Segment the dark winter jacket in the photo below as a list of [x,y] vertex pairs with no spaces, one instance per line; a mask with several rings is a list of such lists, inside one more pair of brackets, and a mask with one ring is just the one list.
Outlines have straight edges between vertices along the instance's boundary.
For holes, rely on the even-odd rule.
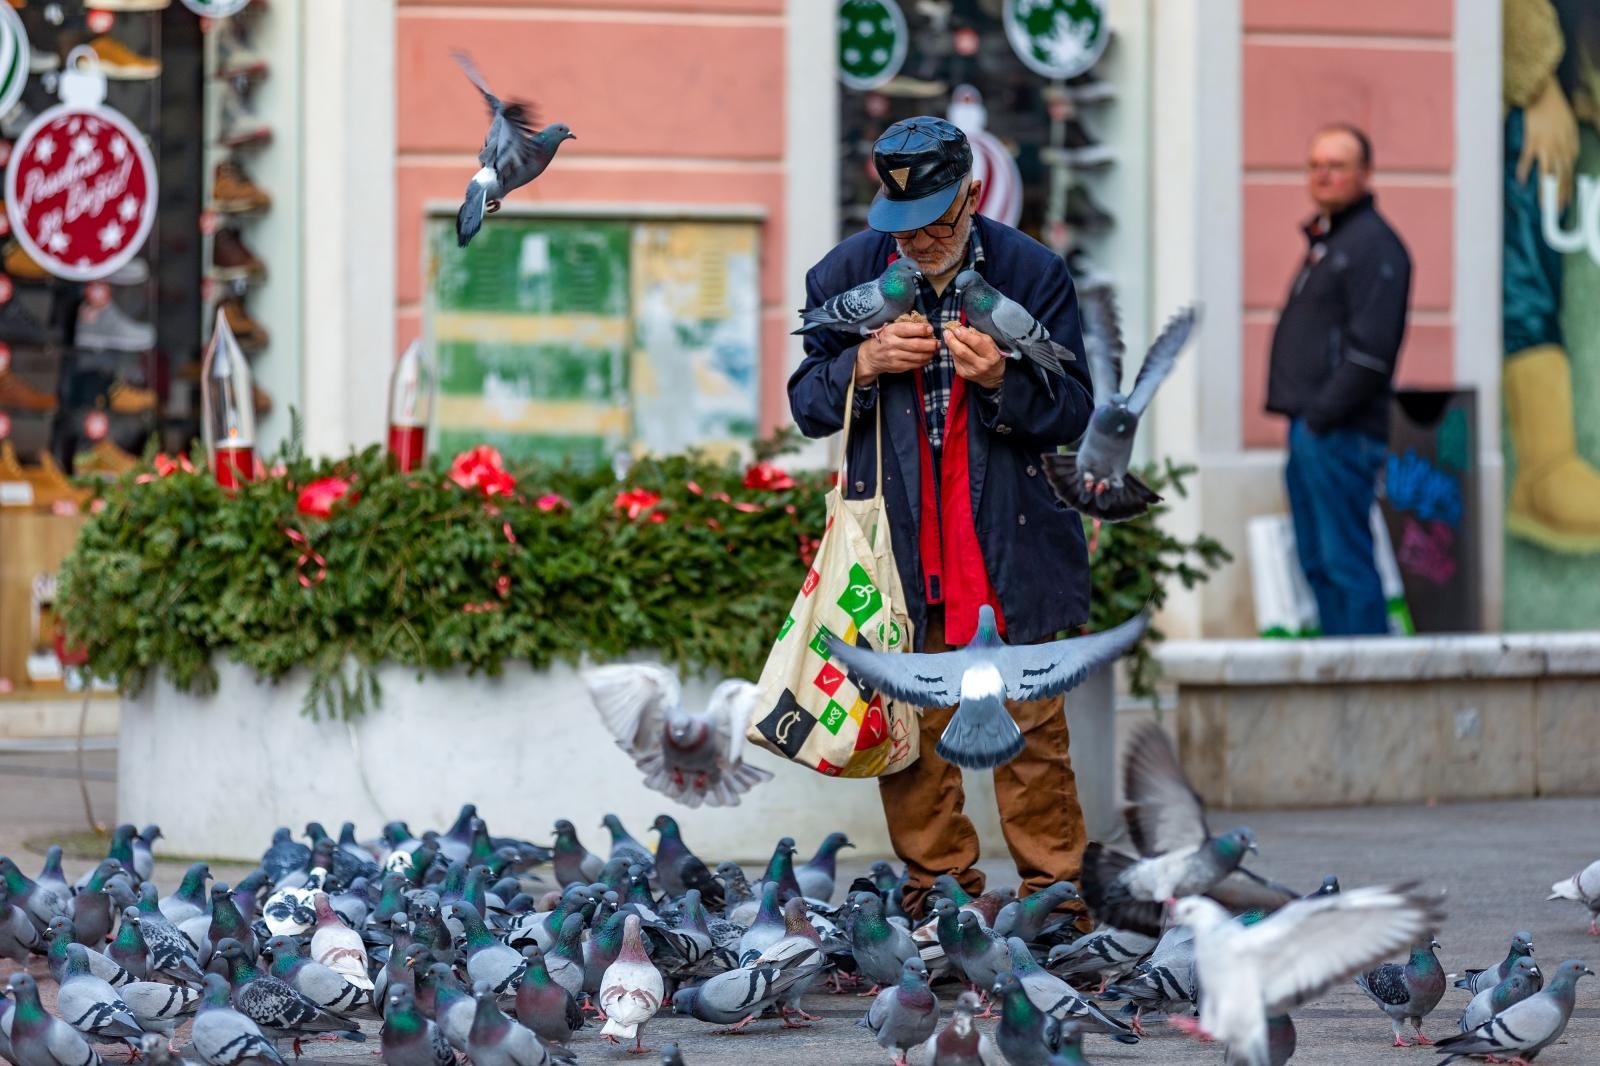
[[1396,362],[1406,326],[1411,271],[1410,256],[1398,236],[1378,212],[1370,195],[1332,217],[1324,234],[1315,220],[1304,228],[1310,247],[1279,318],[1272,342],[1266,410],[1303,419],[1318,434],[1336,428],[1353,428],[1387,440],[1389,405]]
[[[969,406],[969,476],[975,527],[986,569],[999,598],[1009,643],[1027,643],[1083,623],[1088,617],[1089,588],[1086,546],[1080,516],[1056,499],[1041,471],[1040,454],[1077,441],[1086,429],[1093,406],[1074,286],[1060,257],[1014,229],[978,216],[976,220],[985,256],[981,271],[990,284],[1029,310],[1058,342],[1080,355],[1066,365],[1067,379],[1049,378],[1029,360],[1008,363],[997,402],[976,396]],[[911,373],[880,375],[876,407],[882,416],[885,502],[891,525],[891,540],[920,649],[927,616],[918,542],[920,515],[920,397]],[[808,334],[805,358],[787,385],[797,427],[808,437],[821,438],[840,430],[859,338],[834,330]],[[881,275],[896,247],[890,236],[866,230],[845,240],[807,274],[807,305]],[[845,491],[850,498],[867,498],[875,492],[874,417],[870,409],[852,424]]]

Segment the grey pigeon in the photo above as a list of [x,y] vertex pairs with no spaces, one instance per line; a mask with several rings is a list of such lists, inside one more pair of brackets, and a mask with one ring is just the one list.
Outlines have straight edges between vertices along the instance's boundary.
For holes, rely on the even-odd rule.
[[605,860],[589,852],[578,839],[575,827],[570,821],[563,819],[555,823],[555,836],[553,866],[557,882],[563,889],[573,884],[591,884],[599,877]]
[[91,974],[85,947],[76,943],[68,945],[65,972],[58,989],[56,1009],[60,1017],[79,1032],[99,1042],[138,1038],[143,1031],[127,1004],[109,983]]
[[958,916],[960,935],[957,962],[971,983],[981,988],[991,986],[999,975],[1012,969],[1011,955],[1005,943],[983,925],[978,915],[970,910],[961,910]]
[[79,947],[87,963],[89,973],[114,987],[122,986],[134,980],[133,975],[105,954],[76,943],[73,924],[69,919],[59,917],[52,920],[47,934],[49,941],[47,960],[49,971],[58,984],[66,979],[69,959],[73,956],[70,947]]
[[272,937],[263,948],[261,953],[269,962],[270,974],[288,983],[303,995],[324,1009],[337,1014],[348,1015],[371,1003],[373,992],[353,984],[341,973],[301,955],[294,939],[289,937]]
[[463,1053],[467,1051],[471,1028],[476,1014],[475,1000],[463,991],[456,982],[450,967],[442,963],[433,963],[418,981],[418,993],[420,998],[426,983],[433,996],[433,1018],[453,1048]]
[[519,102],[504,102],[494,95],[467,55],[459,51],[453,53],[453,58],[485,99],[491,113],[491,123],[478,157],[480,167],[469,183],[457,219],[458,246],[466,247],[481,227],[485,212],[497,212],[505,195],[541,176],[565,140],[576,138],[568,126],[557,123],[535,132],[531,124],[535,121],[530,105]]
[[1437,1051],[1451,1056],[1441,1061],[1448,1063],[1467,1055],[1509,1057],[1529,1062],[1564,1033],[1574,1008],[1576,983],[1581,977],[1594,975],[1594,971],[1578,960],[1568,960],[1560,965],[1542,991],[1513,1005],[1471,1031],[1450,1036],[1439,1041]]
[[[699,985],[679,989],[672,998],[674,1015],[691,1016],[704,1022],[732,1027],[734,1031],[740,1031],[762,1013],[787,997],[794,986],[813,980],[815,955],[796,952],[778,964],[755,964],[726,971],[711,978]],[[783,1025],[790,1028],[793,1024],[785,1019]]]
[[[1435,902],[1419,894],[1413,885],[1359,889],[1334,895],[1295,900],[1267,917],[1246,925],[1213,900],[1197,895],[1178,900],[1173,906],[1172,920],[1193,932],[1196,980],[1200,987],[1198,1031],[1228,1046],[1229,1061],[1244,1066],[1270,1066],[1272,1055],[1268,1019],[1288,1014],[1291,1009],[1319,996],[1335,984],[1435,926],[1443,919]],[[1444,990],[1440,972],[1437,995]]]
[[519,952],[496,939],[473,907],[465,902],[451,902],[445,911],[461,921],[464,928],[465,949],[467,953],[466,970],[471,982],[489,981],[497,994],[504,994],[513,991],[523,969],[524,961]]
[[806,898],[823,902],[831,902],[836,885],[838,852],[844,848],[855,848],[847,835],[841,832],[832,832],[827,835],[811,860],[795,868],[795,875],[802,893]]
[[658,816],[652,824],[652,829],[660,834],[656,857],[656,875],[662,889],[671,898],[680,898],[690,889],[698,890],[709,906],[719,909],[723,906],[723,887],[703,861],[692,853],[682,839],[680,828],[674,818],[664,814]]
[[45,862],[38,877],[34,879],[35,883],[62,894],[71,895],[72,891],[63,874],[61,864],[63,850],[60,845],[50,845],[47,849]]
[[1126,975],[1155,947],[1158,937],[1103,925],[1069,944],[1051,947],[1045,965],[1052,972],[1064,978],[1100,976],[1102,992],[1106,985]]
[[1591,919],[1588,931],[1590,936],[1600,936],[1600,927],[1596,927],[1600,919],[1600,860],[1596,860],[1569,879],[1554,883],[1548,900],[1569,900],[1581,902],[1589,909]]
[[1008,1066],[1049,1066],[1050,1058],[1062,1046],[1064,1026],[1038,1009],[1029,999],[1015,974],[1007,972],[1000,975],[990,990],[1001,1005],[1001,1020],[995,1031],[996,1041]]
[[413,991],[405,986],[389,989],[380,1036],[381,1055],[386,1066],[455,1066],[455,1052],[436,1024],[417,1010]]
[[1062,881],[1054,883],[1039,891],[1006,903],[999,912],[994,922],[994,931],[1001,937],[1017,936],[1027,943],[1035,943],[1061,904],[1079,900],[1076,888],[1071,882]]
[[170,1037],[196,1007],[201,995],[200,991],[189,986],[157,982],[136,981],[122,986],[116,990],[139,1025],[147,1033],[160,1033]]
[[230,1006],[230,994],[228,982],[218,974],[206,974],[204,981],[203,997],[192,1031],[192,1045],[194,1050],[208,1066],[236,1066],[243,1063],[260,1063],[272,1066],[287,1066],[275,1047],[254,1022]]
[[281,826],[275,830],[271,844],[261,857],[261,865],[271,883],[275,885],[297,871],[304,870],[311,857],[311,848],[294,841],[291,830],[287,827]]
[[185,982],[199,981],[203,975],[193,946],[177,927],[158,911],[156,885],[147,881],[140,886],[140,900],[138,908],[138,929],[145,942],[149,955],[149,968],[154,973]]
[[1203,803],[1184,774],[1169,738],[1158,724],[1149,723],[1135,732],[1129,743],[1125,763],[1126,821],[1140,859],[1122,855],[1092,841],[1084,851],[1081,882],[1082,895],[1099,921],[1155,936],[1161,931],[1163,901],[1190,895],[1208,895],[1237,912],[1255,909],[1269,912],[1297,897],[1295,892],[1261,879],[1240,866],[1247,852],[1257,850],[1254,833],[1245,827],[1214,837],[1206,823]]
[[75,940],[86,947],[99,949],[103,947],[112,930],[112,901],[104,890],[106,884],[121,868],[114,860],[106,859],[101,861],[92,871],[84,889],[72,897],[70,908]]
[[208,911],[206,883],[210,878],[209,868],[205,862],[197,862],[189,866],[177,890],[172,895],[159,900],[159,908],[163,916],[175,926],[182,926],[186,921],[200,916]]
[[158,824],[150,824],[134,835],[130,843],[134,873],[141,881],[150,879],[154,870],[154,859],[153,850],[155,841],[164,837]]
[[958,997],[948,1022],[919,1048],[913,1049],[907,1056],[910,1066],[1003,1066],[1003,1060],[992,1039],[978,1028],[974,1020],[980,1004],[978,994],[964,990]]
[[145,1066],[195,1066],[190,1060],[182,1057],[169,1047],[168,1038],[161,1033],[147,1033],[140,1039],[139,1048]]
[[986,604],[980,607],[976,632],[971,642],[962,649],[938,653],[880,653],[845,643],[830,634],[827,641],[831,654],[879,692],[921,707],[943,707],[959,704],[935,748],[941,758],[968,769],[992,768],[1011,761],[1024,747],[1022,733],[1006,709],[1005,700],[1036,700],[1073,689],[1098,668],[1115,660],[1136,643],[1148,623],[1143,613],[1105,632],[1041,644],[1009,646],[1000,637],[993,608]]
[[1406,964],[1387,963],[1356,976],[1356,982],[1390,1018],[1395,1047],[1412,1046],[1403,1037],[1404,1026],[1408,1021],[1416,1031],[1416,1044],[1425,1045],[1433,1043],[1422,1033],[1422,1020],[1441,1002],[1446,986],[1444,970],[1435,953],[1439,945],[1436,940],[1425,936],[1413,945]]
[[612,841],[611,858],[624,860],[629,865],[637,864],[643,867],[646,874],[654,873],[655,854],[629,834],[616,814],[608,814],[603,818],[602,825],[610,833]]
[[573,995],[555,981],[546,969],[543,952],[537,946],[529,946],[522,951],[526,961],[523,975],[516,994],[515,1011],[517,1020],[547,1043],[565,1045],[583,1024],[583,1015]]
[[896,1063],[903,1063],[905,1054],[910,1048],[921,1045],[934,1034],[939,1019],[939,1003],[929,985],[927,968],[918,957],[905,960],[899,982],[882,990],[877,994],[860,1024],[873,1033],[879,1046],[889,1050]]
[[871,893],[858,893],[852,906],[855,913],[849,925],[849,938],[858,973],[871,982],[874,989],[894,983],[899,977],[904,964],[908,959],[919,958],[919,947],[909,932],[886,918],[881,898]]
[[736,806],[742,794],[773,776],[769,771],[743,763],[745,736],[758,691],[755,685],[734,678],[717,684],[704,711],[688,711],[681,706],[681,685],[675,673],[656,663],[610,665],[584,671],[582,677],[605,725],[644,776],[644,785],[690,808]]
[[12,1053],[18,1066],[102,1066],[101,1060],[87,1040],[73,1027],[47,1013],[40,1002],[36,982],[27,973],[17,972],[10,977],[8,984],[16,1003],[10,1014],[10,1040]]
[[238,942],[228,937],[217,946],[217,955],[227,960],[232,969],[231,984],[231,1003],[235,1009],[253,1021],[272,1037],[292,1037],[298,1057],[300,1041],[307,1036],[323,1033],[338,1033],[358,1042],[363,1039],[358,1022],[328,1012],[282,980],[257,969],[245,956]]
[[[1505,960],[1496,967],[1485,969],[1468,969],[1455,983],[1455,987],[1466,989],[1474,995],[1493,988],[1511,974],[1512,970],[1520,959],[1534,956],[1531,933],[1519,930],[1512,935],[1509,952]],[[1533,991],[1540,990],[1537,985]]]
[[801,1000],[828,962],[823,952],[823,944],[819,934],[808,918],[806,902],[799,898],[791,898],[783,906],[784,935],[761,952],[755,961],[755,965],[768,964],[784,966],[789,960],[799,956],[808,960],[801,968],[810,977],[793,985],[779,1004],[780,1013],[786,1016],[797,1015],[804,1021],[819,1020],[802,1009]]
[[584,917],[580,912],[566,915],[555,942],[546,953],[545,960],[547,969],[552,979],[574,996],[581,996],[584,992],[585,974],[583,948]]
[[1146,961],[1135,968],[1127,977],[1106,987],[1104,995],[1108,997],[1126,998],[1133,1009],[1132,1030],[1143,1035],[1141,1020],[1145,1012],[1170,1013],[1191,1009],[1195,1001],[1196,987],[1194,934],[1188,927],[1172,926],[1162,936]]
[[0,957],[5,957],[25,966],[35,952],[43,950],[45,942],[44,936],[27,913],[13,903],[4,884],[0,882]]
[[1044,370],[1059,377],[1064,377],[1063,361],[1076,361],[1075,353],[1051,339],[1047,330],[1028,310],[995,289],[975,270],[969,268],[958,274],[954,280],[966,323],[991,338],[1010,358],[1019,360],[1025,357]]
[[769,881],[762,884],[761,903],[754,922],[739,940],[738,957],[742,965],[756,957],[785,936],[785,926],[783,912],[778,903],[779,890],[777,882]]
[[1496,985],[1477,993],[1464,1011],[1460,1021],[1461,1032],[1468,1032],[1514,1004],[1540,991],[1542,984],[1542,975],[1532,957],[1525,956],[1518,959],[1507,976]]
[[922,276],[914,261],[902,258],[891,263],[879,277],[827,298],[819,306],[800,311],[804,324],[793,333],[803,334],[825,329],[862,335],[872,334],[912,310],[916,303],[919,280]]
[[1005,940],[1014,974],[1035,1006],[1058,1021],[1075,1023],[1085,1032],[1105,1033],[1124,1043],[1136,1043],[1138,1039],[1127,1025],[1112,1018],[1059,978],[1040,967],[1023,941],[1016,936]]
[[0,878],[3,882],[11,903],[19,908],[30,918],[38,932],[42,935],[54,917],[70,917],[70,896],[67,891],[46,885],[42,886],[26,876],[9,856],[0,855]]
[[476,1007],[468,1038],[467,1055],[473,1066],[547,1066],[555,1062],[569,1063],[577,1061],[568,1051],[557,1052],[541,1042],[533,1032],[507,1016],[496,1003],[497,994],[489,982],[479,982],[474,989]]
[[661,1058],[662,1066],[685,1066],[679,1047],[674,1043],[663,1044],[661,1051]]
[[1095,519],[1121,521],[1141,516],[1162,498],[1128,470],[1140,419],[1189,338],[1198,316],[1193,306],[1182,310],[1170,321],[1149,350],[1129,394],[1121,393],[1122,343],[1109,290],[1086,295],[1082,303],[1095,404],[1088,428],[1071,456],[1048,452],[1042,458],[1045,474],[1057,495],[1069,506]]

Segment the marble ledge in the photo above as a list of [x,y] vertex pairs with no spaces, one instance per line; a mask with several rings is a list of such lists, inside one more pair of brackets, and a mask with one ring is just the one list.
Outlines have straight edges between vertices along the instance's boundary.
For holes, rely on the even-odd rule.
[[1600,679],[1600,630],[1583,632],[1443,635],[1415,637],[1330,638],[1307,640],[1223,640],[1171,641],[1156,648],[1164,680],[1181,686],[1331,685],[1464,679],[1572,677]]

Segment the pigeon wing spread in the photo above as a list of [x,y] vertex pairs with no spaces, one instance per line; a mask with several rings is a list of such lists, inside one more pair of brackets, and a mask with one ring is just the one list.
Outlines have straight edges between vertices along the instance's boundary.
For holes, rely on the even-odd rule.
[[1125,766],[1124,793],[1128,805],[1126,813],[1131,835],[1141,854],[1149,856],[1194,846],[1212,835],[1206,823],[1203,803],[1183,772],[1172,744],[1164,730],[1151,723],[1138,731],[1129,743]]
[[1115,300],[1108,288],[1080,296],[1080,316],[1093,387],[1093,399],[1097,407],[1109,404],[1121,388],[1122,358],[1125,350]]
[[609,665],[585,671],[583,679],[606,727],[616,739],[619,747],[636,759],[659,750],[667,713],[678,706],[681,698],[681,688],[677,676],[663,665],[646,663]]
[[1189,339],[1198,317],[1196,309],[1192,306],[1183,309],[1171,319],[1146,354],[1128,399],[1128,408],[1135,415],[1141,414],[1148,406],[1160,385],[1174,367],[1177,356]]
[[[985,650],[1001,672],[1008,698],[1016,700],[1029,700],[1042,698],[1070,690],[1080,684],[1096,669],[1116,659],[1133,646],[1148,624],[1147,616],[1141,614],[1109,630],[1041,645],[1004,646]],[[903,660],[917,656],[895,656]]]
[[967,657],[959,653],[904,653],[884,654],[847,644],[831,635],[828,640],[830,652],[852,672],[860,675],[875,689],[893,698],[924,707],[944,707],[954,705],[959,698],[962,678],[969,662]]

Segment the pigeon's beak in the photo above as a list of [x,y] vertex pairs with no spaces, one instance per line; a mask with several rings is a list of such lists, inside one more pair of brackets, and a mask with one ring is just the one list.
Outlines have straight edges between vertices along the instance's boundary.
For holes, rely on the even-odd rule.
[[575,133],[568,131],[563,139],[573,139],[573,140],[577,139]]
[[1587,967],[1584,967],[1583,972],[1586,975],[1595,976],[1595,971]]

